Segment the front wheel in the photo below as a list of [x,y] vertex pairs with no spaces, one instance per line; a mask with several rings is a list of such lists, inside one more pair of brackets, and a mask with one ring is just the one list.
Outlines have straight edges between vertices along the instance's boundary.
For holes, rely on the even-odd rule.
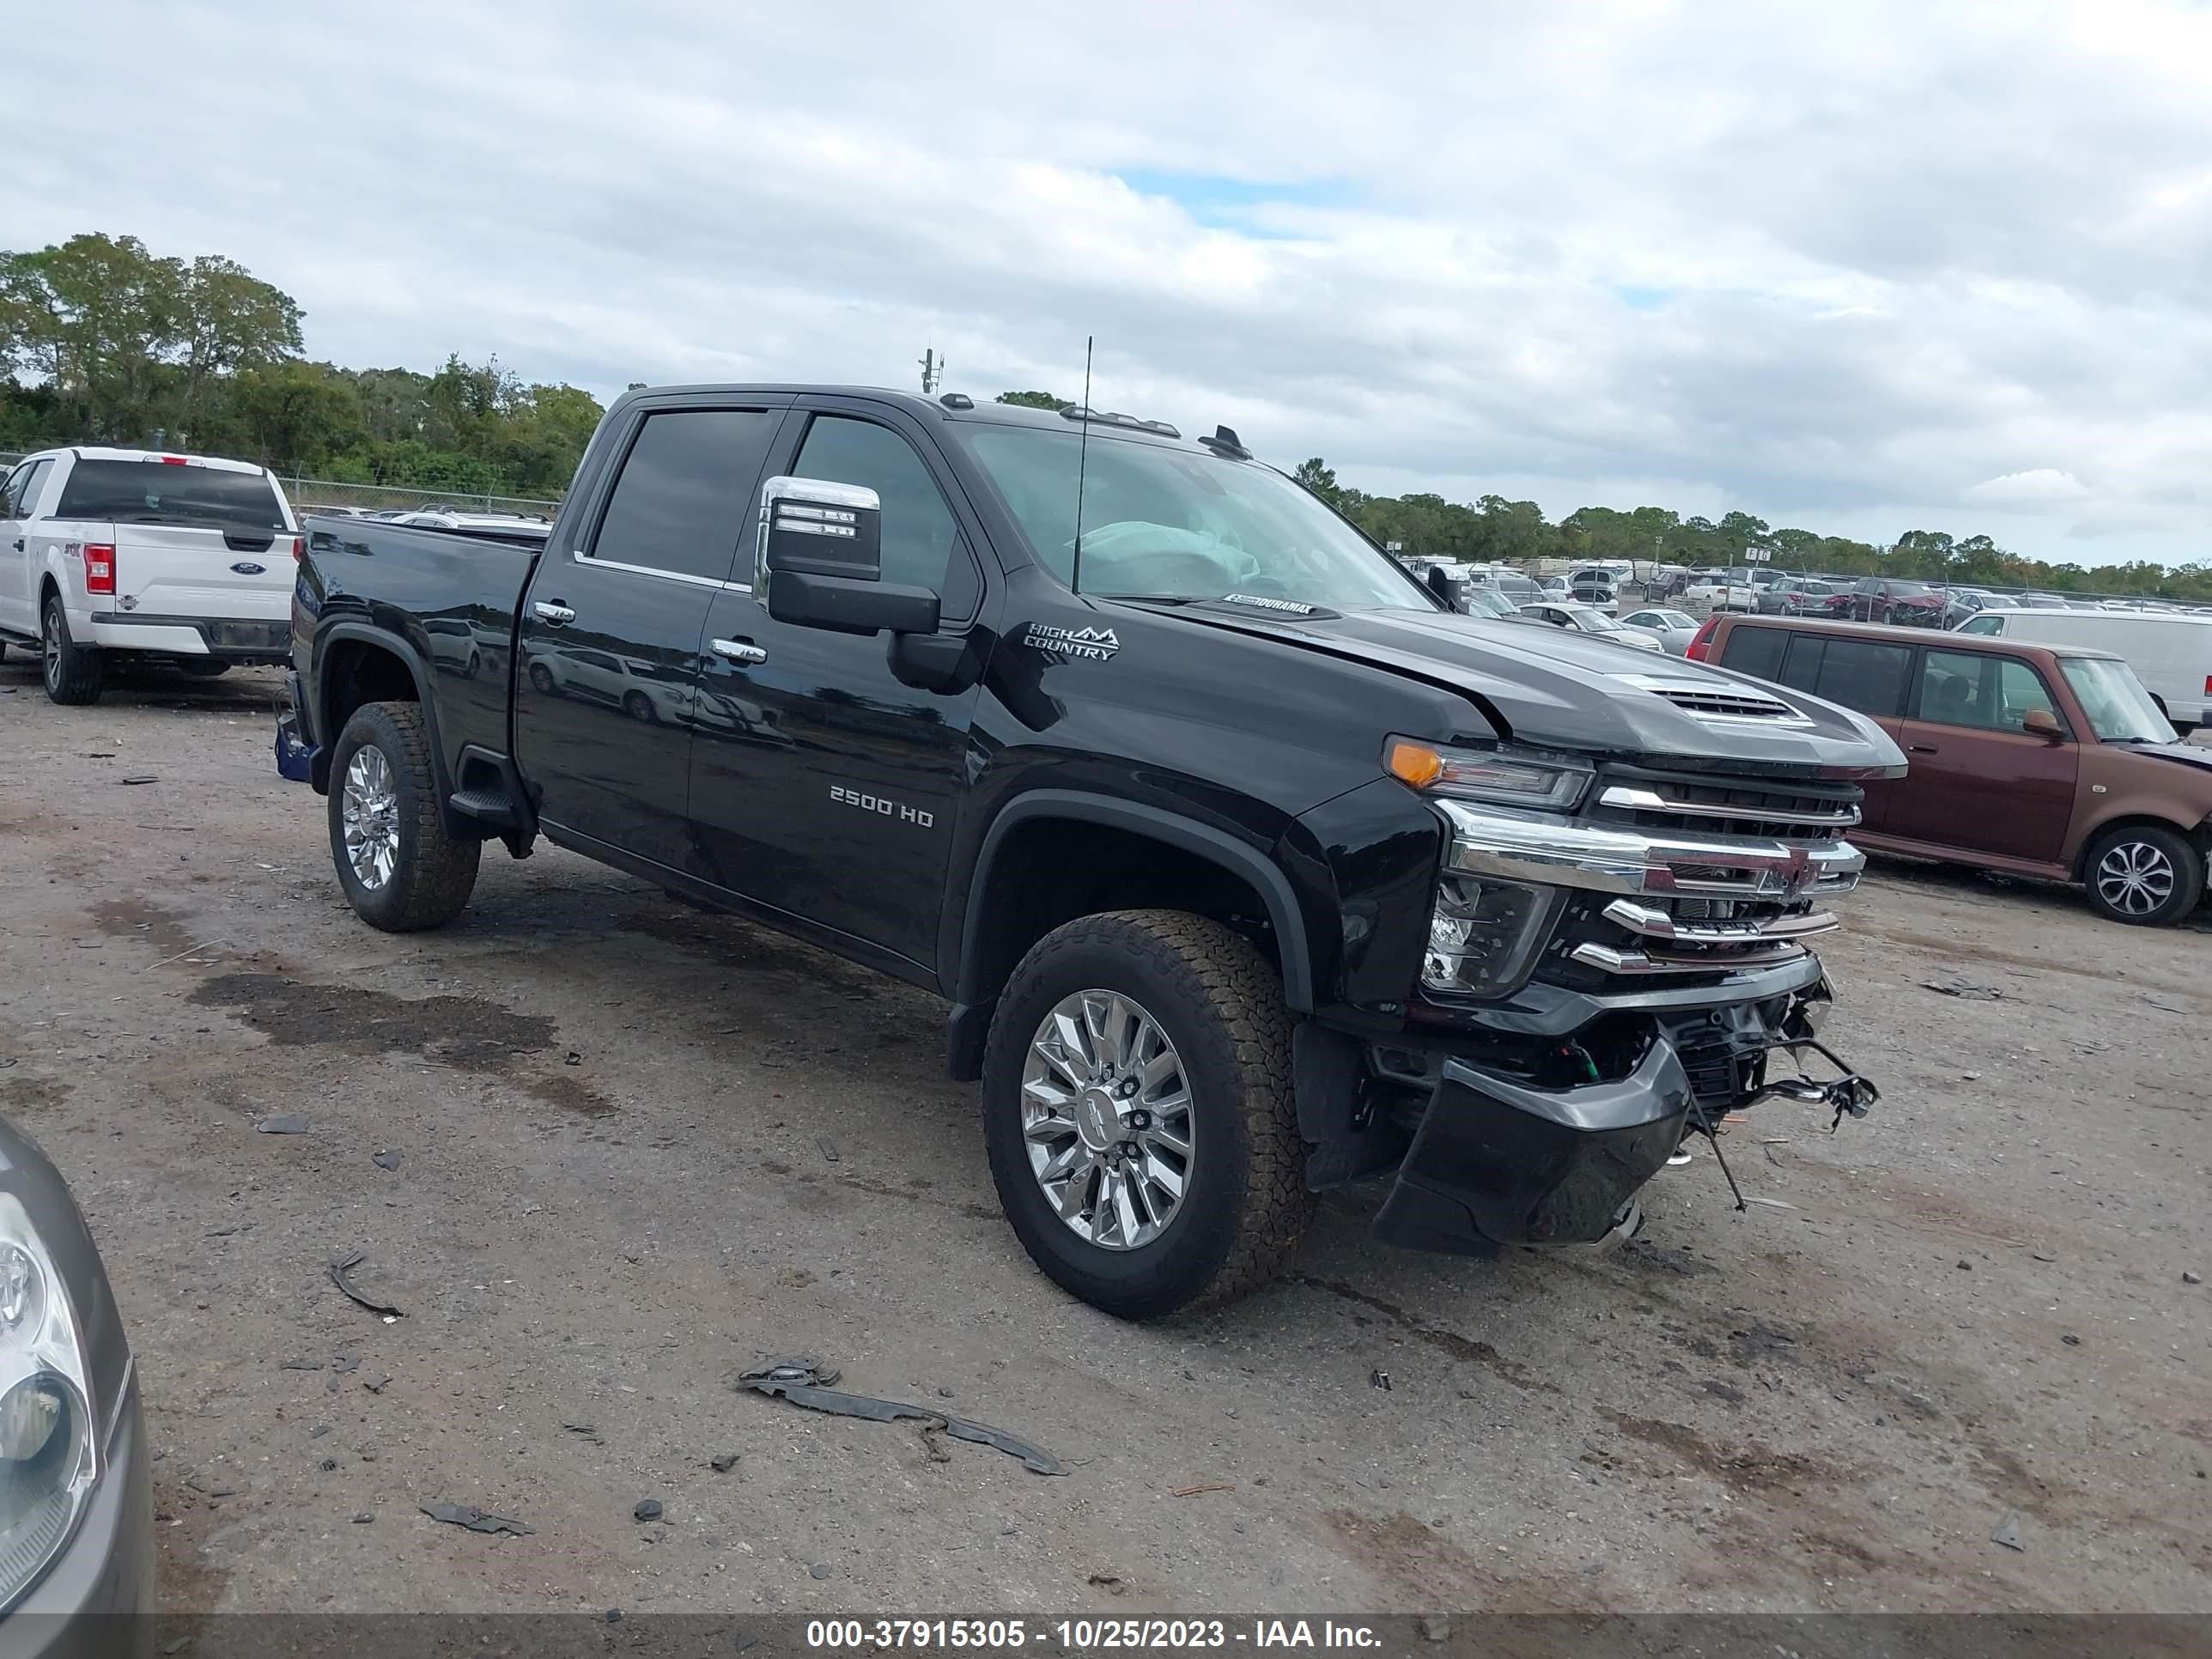
[[1226,1302],[1273,1278],[1291,1255],[1313,1211],[1291,1082],[1291,1019],[1276,974],[1252,944],[1217,922],[1180,912],[1141,909],[1081,917],[1040,940],[1013,972],[994,1018],[984,1071],[986,1141],[995,1184],[1011,1224],[1036,1264],[1060,1286],[1109,1314],[1133,1320],[1161,1316],[1200,1301]]
[[50,701],[71,707],[97,702],[104,689],[105,666],[99,650],[78,645],[71,636],[61,599],[57,594],[50,596],[43,611],[42,642],[44,686]]
[[550,670],[543,663],[534,663],[530,666],[528,676],[531,684],[539,694],[549,696],[558,695],[558,688]]
[[364,704],[348,720],[333,750],[328,803],[330,837],[337,873],[349,902],[363,921],[386,932],[412,932],[441,926],[459,913],[469,899],[478,869],[482,843],[448,836],[442,818],[427,728],[416,703],[379,702]]
[[2108,919],[2134,926],[2165,926],[2177,923],[2194,910],[2204,894],[2205,863],[2196,848],[2177,831],[2157,825],[2132,825],[2110,831],[2090,849],[2086,866],[2086,888],[2092,904]]
[[625,714],[633,720],[641,723],[652,724],[656,722],[656,713],[651,699],[644,693],[634,690],[624,696],[622,706]]

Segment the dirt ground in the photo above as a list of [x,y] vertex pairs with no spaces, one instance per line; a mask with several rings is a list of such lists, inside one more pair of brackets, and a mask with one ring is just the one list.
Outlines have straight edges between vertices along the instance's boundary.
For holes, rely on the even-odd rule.
[[[1809,1109],[1766,1105],[1723,1143],[1753,1207],[1736,1213],[1710,1152],[1653,1183],[1645,1235],[1618,1255],[1522,1253],[1478,1263],[1395,1252],[1366,1236],[1376,1193],[1330,1200],[1288,1281],[1227,1311],[1144,1328],[1118,1324],[1064,1296],[1032,1268],[995,1209],[969,1087],[943,1075],[939,1006],[925,996],[556,851],[516,864],[493,848],[471,910],[446,932],[402,939],[361,926],[337,896],[318,799],[271,769],[272,673],[140,681],[89,710],[52,708],[17,651],[0,666],[0,1109],[50,1149],[91,1218],[135,1345],[154,1445],[166,1603],[180,1611],[599,1609],[738,1611],[2212,1610],[2212,1287],[2211,1148],[2205,927],[2152,933],[2100,922],[2069,891],[1884,864],[1827,954],[1840,999],[1832,1039],[1886,1090],[1874,1116],[1833,1136]],[[1071,1467],[1055,1480],[988,1449],[896,1425],[829,1419],[732,1389],[758,1354],[795,1350],[837,1364],[848,1388],[975,1417],[1041,1443]],[[419,1512],[447,1499],[521,1519],[531,1536],[478,1535]],[[362,1285],[404,1311],[388,1323],[338,1293],[325,1263],[357,1249]],[[1958,977],[1999,989],[1998,1001],[1965,1001],[1924,988]],[[281,1113],[307,1115],[306,1134],[256,1133]]]

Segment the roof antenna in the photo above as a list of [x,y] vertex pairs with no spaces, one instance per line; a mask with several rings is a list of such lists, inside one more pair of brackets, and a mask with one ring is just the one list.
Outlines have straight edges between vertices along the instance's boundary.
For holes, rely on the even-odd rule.
[[1082,428],[1079,448],[1079,479],[1070,587],[1077,593],[1080,593],[1080,555],[1084,490],[1087,458],[1087,441],[1090,424],[1092,350],[1095,337],[1086,336],[1085,372],[1084,386]]

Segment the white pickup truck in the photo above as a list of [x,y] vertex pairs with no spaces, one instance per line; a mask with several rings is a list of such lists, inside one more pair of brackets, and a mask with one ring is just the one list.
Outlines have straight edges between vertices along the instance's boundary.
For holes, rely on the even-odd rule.
[[302,550],[297,520],[271,473],[240,461],[121,448],[76,446],[28,455],[0,483],[0,641],[36,646],[42,653],[46,694],[56,703],[86,704],[99,699],[113,659],[125,655],[171,661],[188,672],[212,677],[239,663],[282,663],[287,659],[295,565]]

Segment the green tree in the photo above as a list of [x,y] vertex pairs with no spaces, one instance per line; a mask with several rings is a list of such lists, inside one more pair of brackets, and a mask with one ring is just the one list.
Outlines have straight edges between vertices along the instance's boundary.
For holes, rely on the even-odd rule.
[[201,256],[177,271],[177,350],[184,370],[178,404],[178,421],[186,433],[198,433],[207,413],[211,388],[220,377],[296,359],[302,349],[300,309],[289,295],[254,277],[236,262],[217,256]]
[[1322,458],[1316,456],[1300,463],[1292,474],[1295,481],[1325,503],[1342,511],[1343,501],[1334,471],[1328,466]]
[[1046,392],[1031,390],[1006,392],[997,395],[994,400],[996,404],[1022,407],[1054,410],[1066,407],[1070,401]]

